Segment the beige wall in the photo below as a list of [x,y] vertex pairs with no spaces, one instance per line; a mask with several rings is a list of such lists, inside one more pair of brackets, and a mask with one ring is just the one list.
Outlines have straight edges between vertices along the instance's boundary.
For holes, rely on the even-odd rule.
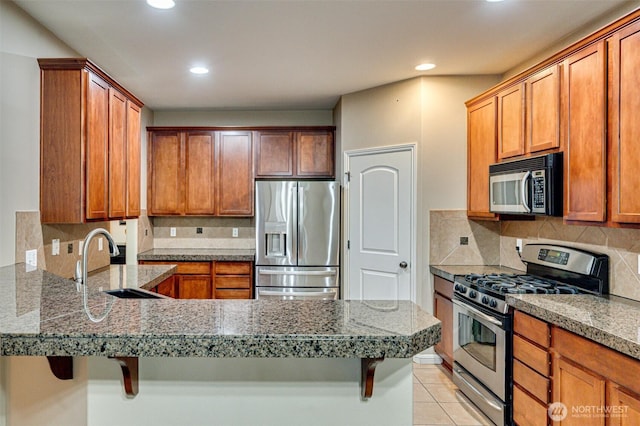
[[432,308],[431,280],[428,272],[429,260],[429,209],[464,208],[466,204],[466,109],[464,102],[498,82],[499,76],[452,76],[448,77],[419,77],[343,96],[339,105],[340,113],[337,122],[337,137],[340,141],[341,151],[338,156],[338,170],[342,170],[344,152],[357,149],[413,143],[417,143],[417,230],[416,264],[417,302],[430,312]]
[[16,211],[25,210],[39,210],[39,69],[36,57],[78,56],[75,52],[42,27],[12,3],[6,0],[0,0],[0,267],[17,262],[24,262],[24,252],[19,258],[15,258]]

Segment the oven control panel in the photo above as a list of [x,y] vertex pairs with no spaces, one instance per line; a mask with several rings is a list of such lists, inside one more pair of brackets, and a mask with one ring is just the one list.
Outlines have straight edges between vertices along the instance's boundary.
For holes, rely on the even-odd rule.
[[478,305],[483,306],[493,311],[505,314],[508,312],[509,307],[505,300],[502,300],[491,295],[477,290],[463,283],[455,282],[454,285],[454,293],[459,297],[473,302]]
[[569,259],[570,253],[565,251],[556,250],[544,248],[541,248],[538,253],[538,260],[540,260],[560,265],[567,265]]

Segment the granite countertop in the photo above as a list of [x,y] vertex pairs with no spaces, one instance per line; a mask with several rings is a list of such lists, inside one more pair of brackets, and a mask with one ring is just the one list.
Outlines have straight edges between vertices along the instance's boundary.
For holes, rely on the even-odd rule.
[[515,294],[507,296],[507,303],[517,309],[572,332],[637,359],[640,359],[640,303],[632,300],[614,296],[603,297],[592,295],[548,295]]
[[154,249],[144,252],[138,254],[138,260],[147,261],[239,261],[254,261],[255,253],[255,249],[211,249],[179,248],[166,248],[162,249]]
[[[87,310],[84,306],[82,292],[76,292],[76,283],[41,270],[26,272],[24,263],[0,268],[0,289],[3,295],[0,305],[0,355],[55,356],[248,357],[351,358],[409,358],[440,341],[441,323],[412,302],[374,301],[363,302],[347,301],[208,300],[140,299],[118,299],[99,291],[119,283],[121,269],[116,265],[89,277]],[[149,288],[171,275],[175,266],[125,266],[127,286]]]
[[455,275],[480,274],[504,273],[511,274],[524,274],[524,271],[522,271],[506,267],[494,265],[430,265],[430,273],[453,282]]

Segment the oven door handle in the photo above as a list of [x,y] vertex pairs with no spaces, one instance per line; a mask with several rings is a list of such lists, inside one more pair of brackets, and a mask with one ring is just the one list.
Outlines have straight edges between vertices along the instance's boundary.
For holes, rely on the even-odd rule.
[[502,411],[504,409],[499,406],[492,401],[487,399],[477,388],[464,377],[468,373],[458,368],[453,367],[455,371],[458,375],[459,380],[460,379],[475,393],[487,404],[493,408],[498,411]]
[[457,306],[468,311],[473,316],[475,316],[480,319],[484,320],[500,327],[502,327],[503,323],[495,318],[482,312],[471,306],[467,304],[462,303],[456,300],[452,300],[452,303]]

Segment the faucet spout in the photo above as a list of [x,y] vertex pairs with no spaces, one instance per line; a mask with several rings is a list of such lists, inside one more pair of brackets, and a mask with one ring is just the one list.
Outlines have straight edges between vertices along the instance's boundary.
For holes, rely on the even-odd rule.
[[75,279],[78,284],[87,284],[88,266],[88,255],[89,245],[93,238],[101,234],[105,236],[109,244],[110,256],[113,257],[119,255],[119,250],[110,233],[105,228],[96,228],[87,234],[84,241],[82,257],[81,261],[79,260],[76,265]]

